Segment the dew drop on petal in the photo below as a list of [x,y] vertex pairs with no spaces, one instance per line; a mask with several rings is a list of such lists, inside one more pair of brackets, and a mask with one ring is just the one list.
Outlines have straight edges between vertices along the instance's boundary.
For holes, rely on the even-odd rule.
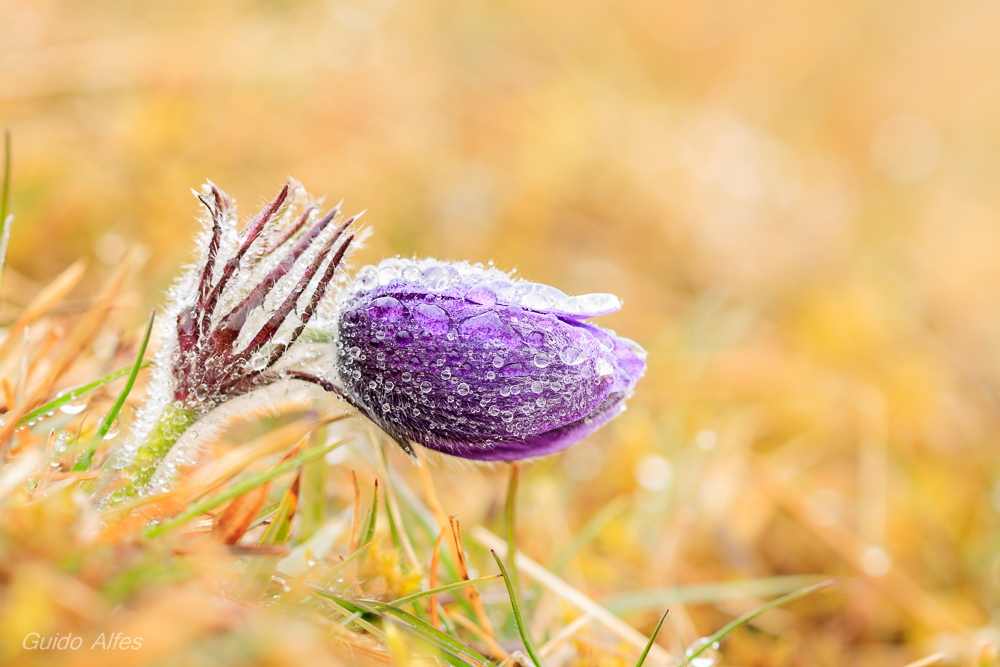
[[613,374],[614,370],[614,366],[613,359],[609,360],[607,355],[597,360],[596,369],[598,375],[605,376]]
[[533,362],[536,367],[540,368],[544,368],[550,365],[551,359],[547,355],[542,353],[539,353],[534,356]]
[[432,304],[422,303],[414,307],[412,311],[413,319],[419,323],[425,330],[435,335],[442,335],[448,332],[450,320],[446,312],[440,307]]
[[560,350],[559,355],[562,362],[568,365],[576,365],[584,360],[584,354],[576,347],[569,346]]
[[420,389],[422,393],[428,393],[432,390],[432,386],[429,382],[425,381],[420,384]]
[[487,306],[492,306],[496,304],[497,300],[496,294],[490,289],[484,286],[479,286],[470,290],[466,295],[467,300],[480,305]]
[[458,395],[467,396],[470,392],[470,386],[466,383],[460,383],[457,388]]
[[544,389],[544,385],[539,381],[535,381],[531,383],[531,391],[536,394],[541,394]]
[[387,296],[375,300],[367,309],[367,313],[373,318],[385,321],[395,321],[405,313],[405,308],[400,301],[392,297]]

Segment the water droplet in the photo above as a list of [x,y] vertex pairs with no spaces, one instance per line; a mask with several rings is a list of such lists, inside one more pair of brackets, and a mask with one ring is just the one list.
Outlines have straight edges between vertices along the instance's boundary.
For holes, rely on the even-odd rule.
[[429,382],[425,381],[420,384],[420,389],[422,393],[428,393],[432,390],[432,386]]
[[460,383],[457,388],[458,393],[463,396],[470,394],[470,386],[466,383]]
[[[720,658],[718,651],[719,646],[717,642],[709,645],[710,639],[706,637],[702,637],[691,644],[685,652],[690,667],[711,667],[719,662]],[[700,651],[696,658],[693,656]]]
[[399,330],[395,336],[397,343],[402,344],[408,344],[412,339],[410,332],[405,330]]
[[81,413],[82,411],[86,409],[87,405],[86,403],[74,404],[70,403],[60,407],[60,411],[66,414],[73,415]]
[[412,311],[413,319],[419,323],[425,330],[435,335],[442,335],[448,332],[450,324],[450,319],[445,311],[441,307],[425,303],[421,303],[414,307]]
[[501,320],[495,312],[487,312],[465,320],[460,326],[460,333],[463,338],[475,338],[491,341],[509,349],[515,349],[522,344],[522,340],[513,329]]
[[488,410],[488,414],[491,416],[495,417],[499,415],[500,411],[499,407],[495,406],[491,406]]
[[421,273],[419,268],[411,264],[402,269],[401,275],[402,279],[407,282],[416,282],[420,279]]
[[451,282],[451,277],[446,269],[440,266],[432,266],[423,270],[422,275],[422,281],[425,286],[433,290],[441,290],[447,288]]
[[441,371],[440,376],[442,380],[446,381],[450,380],[452,376],[452,372],[449,369],[445,368],[445,369]]
[[407,311],[400,301],[392,297],[383,297],[373,301],[366,311],[369,316],[376,319],[389,322],[396,320]]
[[613,374],[614,370],[614,360],[608,358],[609,354],[597,360],[596,365],[596,370],[599,376],[605,376]]
[[560,350],[559,355],[562,362],[568,365],[575,365],[582,362],[585,358],[582,352],[577,348],[570,346]]
[[495,356],[492,361],[493,367],[498,369],[504,367],[504,362],[503,358],[499,356]]
[[609,352],[613,351],[614,347],[614,344],[612,340],[608,338],[605,338],[600,341],[600,346],[604,351]]
[[115,502],[119,502],[125,499],[127,493],[125,488],[119,488],[114,491],[111,495],[111,500]]
[[111,439],[115,437],[119,434],[120,428],[119,418],[116,418],[109,427],[103,439]]
[[411,380],[412,376],[409,372],[403,372],[401,375],[401,379],[405,382],[409,382]]
[[544,386],[542,382],[538,381],[532,382],[530,387],[532,392],[536,394],[540,394],[544,390]]
[[495,379],[497,374],[493,371],[488,371],[486,374],[486,379],[490,381],[496,380]]
[[480,305],[488,306],[492,306],[496,304],[497,300],[496,294],[486,286],[478,286],[469,291],[466,295],[467,300]]
[[536,367],[540,368],[544,368],[550,365],[551,359],[546,355],[542,353],[539,353],[534,356],[533,362]]

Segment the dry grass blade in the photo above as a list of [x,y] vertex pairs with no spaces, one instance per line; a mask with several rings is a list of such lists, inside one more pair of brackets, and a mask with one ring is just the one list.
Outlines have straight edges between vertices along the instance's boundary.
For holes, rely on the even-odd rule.
[[[278,565],[278,556],[255,556],[250,561],[233,590],[232,596],[255,604],[259,603]],[[299,472],[283,496],[279,509],[260,542],[259,546],[272,546],[286,543],[290,536],[292,520],[298,507],[301,476]]]
[[[462,542],[459,519],[456,515],[448,515],[452,536],[459,576],[466,581],[470,579],[468,564]],[[464,591],[465,596],[475,612],[477,620],[481,628],[491,637],[495,639],[495,633],[487,615],[478,592],[475,588],[469,588]]]
[[[21,417],[48,396],[55,385],[93,341],[102,327],[110,311],[110,307],[120,294],[132,272],[136,261],[134,253],[130,253],[121,263],[114,273],[105,284],[97,301],[83,316],[63,342],[51,365],[48,375],[30,391],[27,399],[23,401],[0,428],[0,446],[7,447]],[[47,305],[48,310],[55,303]]]
[[880,578],[868,575],[861,560],[862,543],[854,533],[839,524],[819,525],[810,517],[807,509],[809,505],[804,495],[766,465],[758,461],[750,461],[761,492],[772,498],[804,527],[812,532],[834,552],[839,555],[872,583],[881,588],[905,611],[929,628],[945,628],[967,637],[971,631],[947,609],[940,604],[913,580],[897,569],[891,569]]
[[271,483],[266,483],[249,491],[233,500],[220,515],[213,530],[213,537],[225,544],[233,545],[237,543],[246,532],[251,523],[266,501],[271,487]]
[[947,658],[947,653],[939,652],[907,664],[905,667],[928,667],[939,663],[943,661]]
[[66,269],[47,285],[42,290],[28,305],[7,331],[2,343],[0,343],[0,354],[6,354],[14,340],[26,327],[30,326],[66,297],[79,282],[83,276],[86,269],[86,262],[79,260]]

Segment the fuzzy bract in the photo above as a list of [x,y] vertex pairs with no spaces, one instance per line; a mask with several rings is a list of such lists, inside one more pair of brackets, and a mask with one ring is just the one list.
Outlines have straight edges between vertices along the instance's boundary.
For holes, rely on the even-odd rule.
[[584,320],[617,311],[622,303],[612,294],[599,294],[571,297],[549,286],[516,279],[499,270],[461,262],[447,263],[432,259],[408,260],[393,258],[360,270],[353,284],[341,293],[335,313],[339,383],[345,396],[399,442],[413,441],[452,456],[485,461],[516,460],[550,454],[572,445],[620,413],[645,369],[645,353],[636,343]]
[[184,449],[174,445],[192,425],[227,402],[293,376],[301,353],[296,354],[296,343],[318,310],[352,241],[349,228],[357,216],[341,220],[339,206],[321,216],[319,206],[298,183],[290,182],[240,230],[234,202],[211,183],[195,194],[206,209],[205,228],[198,240],[197,260],[174,286],[160,332],[156,366],[148,397],[126,442],[114,455],[111,466],[125,469],[133,481],[128,493],[146,492],[149,486],[168,488],[179,464],[186,460]]

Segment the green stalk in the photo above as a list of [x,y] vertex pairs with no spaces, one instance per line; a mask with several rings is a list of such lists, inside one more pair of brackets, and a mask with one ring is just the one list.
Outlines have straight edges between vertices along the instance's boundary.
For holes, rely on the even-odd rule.
[[164,410],[145,441],[140,447],[135,458],[126,469],[132,473],[132,482],[128,495],[133,495],[148,484],[156,470],[186,430],[200,417],[194,410],[169,404]]

